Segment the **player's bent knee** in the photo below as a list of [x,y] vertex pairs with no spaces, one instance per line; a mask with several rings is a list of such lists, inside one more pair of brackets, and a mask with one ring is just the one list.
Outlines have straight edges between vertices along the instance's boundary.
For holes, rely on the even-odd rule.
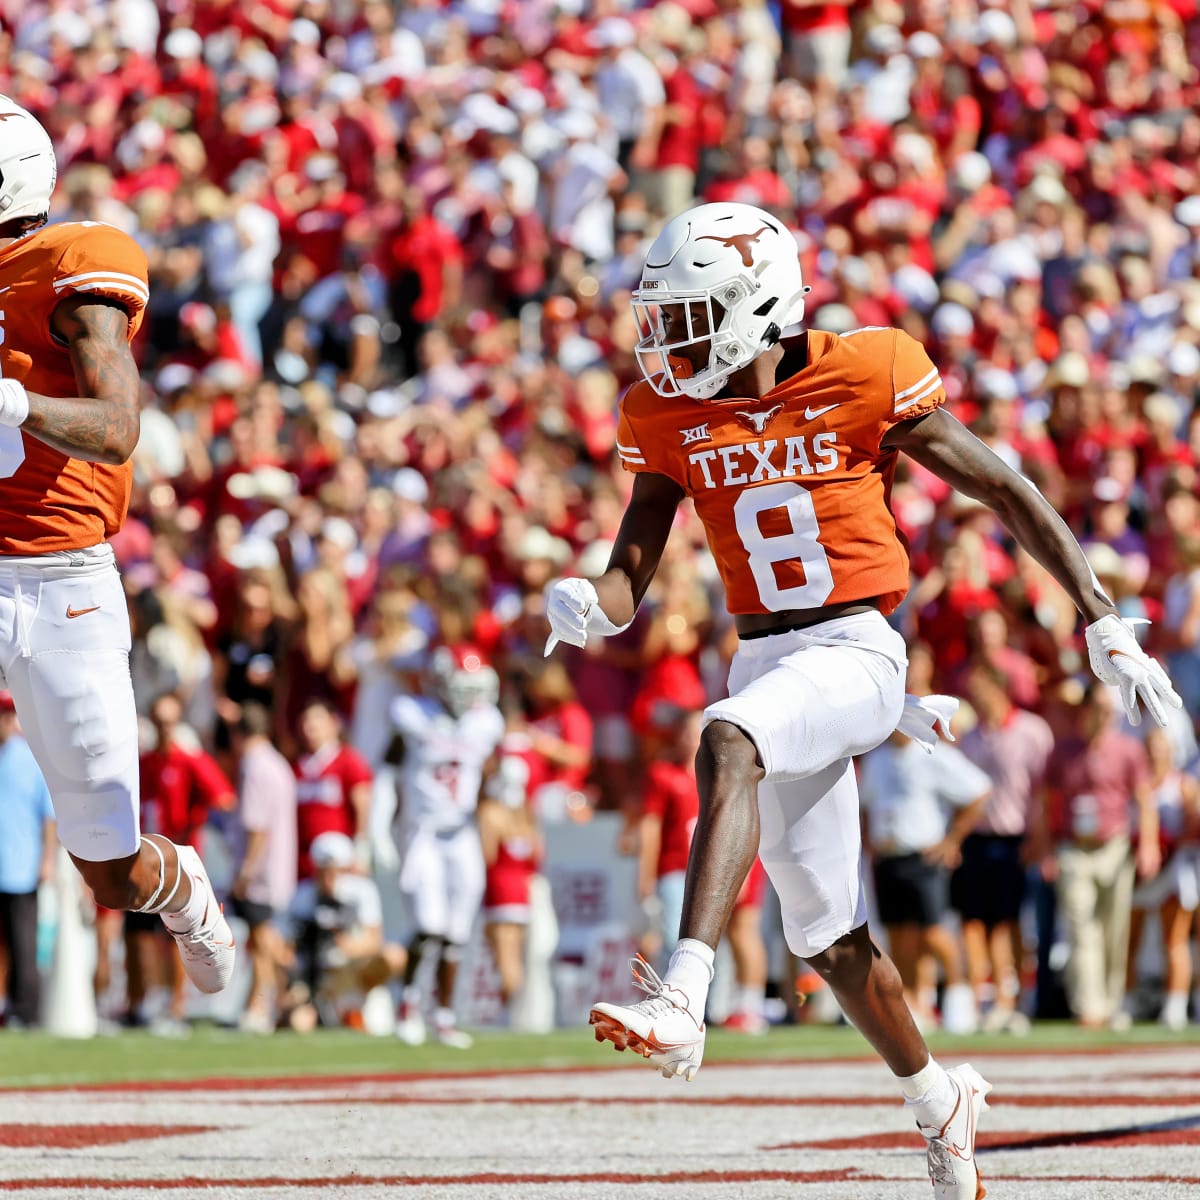
[[836,940],[828,948],[804,958],[808,965],[835,988],[855,986],[864,980],[879,952],[872,942],[865,926],[860,926]]
[[100,862],[73,859],[82,877],[92,891],[98,905],[114,910],[128,910],[134,903],[137,896],[137,888],[133,878],[133,871],[138,857],[134,855],[120,859]]
[[463,959],[465,952],[465,945],[447,940],[444,944],[443,955],[443,961],[453,964],[459,964]]
[[707,758],[709,767],[719,775],[724,774],[751,779],[756,782],[762,778],[763,772],[759,751],[749,734],[737,725],[725,720],[718,719],[707,724],[702,731],[699,757]]

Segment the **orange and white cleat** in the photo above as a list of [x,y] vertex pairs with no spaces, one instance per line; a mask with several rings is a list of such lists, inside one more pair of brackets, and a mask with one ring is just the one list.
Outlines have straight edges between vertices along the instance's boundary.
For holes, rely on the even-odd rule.
[[927,1141],[927,1166],[936,1200],[983,1200],[987,1193],[982,1182],[975,1159],[975,1142],[979,1115],[988,1109],[986,1097],[992,1088],[968,1063],[946,1071],[956,1090],[956,1102],[950,1115],[941,1126],[923,1124],[918,1118],[918,1128]]
[[706,1030],[704,1022],[695,1018],[686,1007],[687,999],[684,993],[664,982],[640,955],[630,961],[635,983],[646,995],[646,999],[630,1005],[599,1003],[592,1007],[589,1019],[598,1042],[609,1041],[619,1050],[633,1049],[658,1067],[665,1078],[681,1075],[689,1082],[694,1078],[702,1063]]
[[235,944],[233,935],[217,900],[207,873],[195,848],[182,846],[177,848],[180,869],[186,872],[193,889],[199,888],[206,897],[206,907],[198,925],[180,931],[166,924],[167,932],[176,940],[185,972],[200,991],[209,994],[218,993],[226,987],[232,977],[235,961]]

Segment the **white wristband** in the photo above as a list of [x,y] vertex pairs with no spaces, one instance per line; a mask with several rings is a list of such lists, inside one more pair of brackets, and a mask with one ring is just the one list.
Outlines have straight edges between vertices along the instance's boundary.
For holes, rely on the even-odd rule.
[[18,381],[7,378],[0,378],[0,426],[20,427],[28,417],[30,409],[28,395],[24,386]]

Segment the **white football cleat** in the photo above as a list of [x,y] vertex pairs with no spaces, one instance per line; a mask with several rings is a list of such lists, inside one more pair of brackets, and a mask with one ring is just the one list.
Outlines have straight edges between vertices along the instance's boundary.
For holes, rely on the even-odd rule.
[[[231,928],[226,921],[200,857],[193,847],[176,846],[179,868],[186,873],[193,889],[199,888],[206,897],[206,906],[200,922],[188,930],[176,931],[164,922],[165,928],[178,945],[185,972],[199,990],[207,994],[216,994],[226,987],[233,973],[235,961],[235,944]],[[173,917],[179,914],[165,914]]]
[[396,1030],[397,1037],[406,1044],[412,1046],[422,1045],[426,1042],[427,1033],[424,1019],[417,1005],[405,1000],[401,1005]]
[[968,1063],[946,1071],[956,1090],[956,1100],[950,1116],[940,1127],[925,1125],[918,1119],[918,1128],[927,1141],[927,1167],[936,1200],[982,1200],[987,1195],[975,1161],[975,1146],[978,1118],[988,1107],[986,1096],[993,1088]]
[[264,1035],[274,1034],[276,1027],[276,1022],[266,1010],[258,1009],[246,1009],[242,1014],[238,1023],[238,1029],[242,1032]]
[[970,985],[964,983],[947,987],[943,996],[941,1013],[942,1019],[942,1028],[945,1033],[956,1035],[967,1035],[975,1032],[978,1026],[978,1017],[974,992]]
[[633,1049],[657,1066],[665,1078],[681,1075],[690,1082],[702,1064],[706,1029],[703,1022],[697,1022],[687,1008],[685,994],[664,982],[640,955],[630,961],[635,983],[648,997],[632,1005],[598,1003],[591,1009],[589,1022],[594,1028],[596,1041],[611,1041],[618,1050]]
[[473,1038],[469,1033],[459,1029],[455,1023],[435,1021],[434,1032],[436,1041],[445,1047],[464,1050],[469,1048],[475,1043]]

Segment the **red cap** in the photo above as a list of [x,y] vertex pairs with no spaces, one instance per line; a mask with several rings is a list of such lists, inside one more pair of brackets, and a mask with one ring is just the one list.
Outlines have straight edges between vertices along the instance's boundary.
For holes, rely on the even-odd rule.
[[10,692],[4,690],[0,690],[0,712],[15,712],[15,703]]

